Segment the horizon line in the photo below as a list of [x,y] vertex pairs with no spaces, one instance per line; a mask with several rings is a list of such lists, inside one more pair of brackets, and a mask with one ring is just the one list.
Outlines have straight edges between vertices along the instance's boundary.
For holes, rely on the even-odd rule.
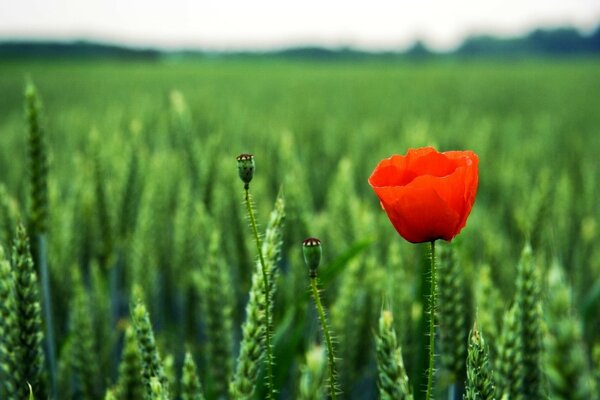
[[31,35],[0,35],[0,44],[12,43],[61,44],[90,44],[144,51],[155,51],[163,53],[193,52],[210,53],[265,53],[283,51],[292,49],[317,48],[334,51],[345,50],[376,53],[397,52],[406,52],[418,45],[426,48],[429,52],[442,54],[455,51],[471,38],[491,38],[499,40],[509,40],[525,38],[537,31],[548,32],[564,30],[574,30],[582,37],[590,37],[600,30],[600,20],[594,27],[586,29],[572,24],[563,24],[550,27],[546,26],[534,26],[525,31],[518,34],[506,34],[490,32],[480,32],[468,34],[461,38],[457,44],[446,48],[438,48],[430,43],[424,37],[417,37],[407,44],[400,44],[393,46],[386,46],[368,45],[353,43],[307,40],[293,40],[286,43],[272,44],[267,46],[261,45],[250,46],[238,45],[227,46],[212,44],[160,44],[154,43],[150,44],[138,43],[132,39],[110,37],[110,35],[37,36]]

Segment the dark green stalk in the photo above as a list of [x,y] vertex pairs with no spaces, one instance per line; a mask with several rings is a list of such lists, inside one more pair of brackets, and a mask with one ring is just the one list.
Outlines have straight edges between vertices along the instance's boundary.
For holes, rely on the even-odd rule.
[[244,186],[245,192],[245,201],[258,253],[261,267],[264,288],[265,308],[265,336],[267,379],[267,399],[274,399],[273,355],[271,342],[272,330],[272,324],[270,312],[271,310],[270,286],[268,277],[268,273],[262,251],[262,243],[258,231],[248,184]]
[[50,286],[49,272],[47,258],[47,240],[46,236],[48,216],[48,153],[45,139],[45,135],[40,122],[41,112],[41,105],[35,86],[31,83],[27,83],[25,96],[26,102],[26,111],[29,135],[29,149],[31,184],[31,197],[30,220],[31,233],[35,243],[34,259],[40,274],[43,301],[42,305],[46,329],[46,349],[49,367],[52,397],[56,399],[56,362]]
[[46,385],[44,371],[45,362],[43,348],[43,336],[41,310],[36,275],[31,257],[28,238],[24,226],[18,226],[12,260],[15,284],[16,321],[20,341],[14,350],[18,359],[17,363],[21,371],[19,375],[22,381],[19,386],[20,398],[28,397],[29,391],[23,383],[27,382],[31,385],[36,396],[41,399],[47,398]]
[[232,309],[233,299],[230,276],[228,267],[219,256],[221,251],[220,240],[220,233],[213,228],[207,258],[208,260],[197,280],[197,284],[202,298],[201,307],[207,341],[205,348],[206,364],[210,385],[207,383],[207,392],[211,395],[218,398],[226,396],[228,383],[231,377],[232,367],[233,340],[232,335]]
[[118,370],[118,377],[116,393],[116,397],[120,400],[144,400],[144,385],[141,378],[142,372],[141,355],[136,340],[136,335],[132,326],[128,326],[125,332],[122,358]]
[[379,322],[379,328],[375,336],[376,345],[378,372],[378,384],[380,400],[412,400],[413,396],[411,393],[408,379],[404,365],[401,348],[397,342],[396,332],[394,328],[392,311],[382,310]]
[[516,318],[516,307],[512,306],[504,315],[502,328],[498,343],[497,360],[495,366],[497,389],[497,397],[500,398],[506,397],[512,399],[518,399],[520,389],[522,385],[522,366],[521,339],[518,330],[518,324]]
[[99,388],[98,379],[100,375],[99,360],[94,341],[95,338],[92,317],[92,311],[90,304],[88,295],[83,286],[79,272],[75,266],[72,270],[74,288],[73,301],[71,305],[70,328],[70,333],[73,341],[72,344],[71,363],[73,375],[77,377],[81,392],[80,394],[82,399],[92,400],[99,397]]
[[118,400],[115,394],[115,391],[111,389],[108,389],[106,392],[104,399],[105,400]]
[[314,274],[311,273],[310,280],[312,294],[319,317],[323,333],[325,338],[327,350],[328,360],[329,378],[330,394],[332,399],[336,400],[337,385],[336,381],[335,360],[330,332],[324,310],[320,298],[316,270]]
[[18,400],[19,387],[22,383],[22,379],[20,376],[20,370],[19,361],[15,354],[19,344],[19,333],[16,318],[16,310],[14,280],[12,270],[10,264],[5,258],[4,252],[2,247],[0,247],[0,377],[1,381],[0,390],[0,398],[5,398],[8,400]]
[[152,387],[153,380],[156,380],[160,385],[160,393],[164,393],[168,392],[168,384],[167,379],[161,359],[155,342],[154,335],[147,310],[143,303],[139,303],[133,307],[132,312],[133,325],[135,330],[139,350],[141,355],[142,373],[142,379],[146,388],[146,394],[147,398],[152,398],[153,394],[156,394]]
[[204,400],[202,387],[198,378],[198,374],[196,365],[190,352],[188,351],[185,356],[182,373],[181,384],[181,400]]
[[98,260],[103,271],[106,271],[114,262],[114,258],[113,251],[114,243],[112,223],[112,219],[110,213],[110,206],[106,192],[106,184],[102,167],[100,164],[99,154],[94,154],[94,179],[95,199],[96,203],[94,211],[98,218],[99,242],[97,252]]
[[150,380],[150,391],[148,396],[148,400],[169,400],[169,396],[167,391],[165,388],[165,384],[161,382],[160,378],[153,376]]
[[426,400],[430,400],[432,395],[434,374],[435,340],[435,319],[436,297],[436,280],[435,257],[435,241],[431,241],[430,269],[431,289],[429,300],[429,359],[428,374],[426,394]]
[[542,387],[542,351],[543,347],[542,338],[542,325],[541,296],[539,280],[530,246],[526,246],[522,254],[518,268],[516,302],[516,315],[518,331],[520,336],[520,349],[522,356],[523,377],[521,393],[525,399],[536,399],[544,397]]
[[[230,386],[230,396],[236,400],[248,400],[253,399],[260,362],[264,356],[265,325],[264,321],[265,315],[264,281],[262,277],[262,269],[260,262],[256,262],[252,276],[252,282],[246,309],[246,319],[242,327],[242,338],[234,376]],[[281,253],[282,239],[282,233],[284,225],[285,211],[283,198],[279,196],[276,200],[274,209],[271,213],[265,235],[263,246],[263,252],[269,274],[274,277],[276,270],[276,265]],[[271,293],[275,292],[274,278],[271,283]]]
[[488,357],[488,350],[483,337],[477,329],[477,326],[474,326],[470,336],[469,341],[467,364],[467,373],[466,392],[462,399],[467,400],[495,400],[495,390],[491,367]]
[[451,246],[438,246],[438,270],[439,274],[438,291],[438,306],[439,345],[441,357],[440,361],[443,369],[447,374],[453,391],[458,388],[454,385],[458,382],[464,382],[465,362],[467,351],[469,316],[465,286],[461,269],[456,255]]
[[13,243],[15,231],[14,228],[16,226],[19,219],[19,212],[17,202],[8,193],[4,184],[0,183],[0,243],[5,244]]
[[330,310],[330,321],[332,329],[336,334],[336,355],[345,362],[337,364],[338,382],[346,392],[351,392],[360,375],[360,370],[364,363],[361,359],[361,349],[365,340],[369,340],[369,335],[371,331],[369,318],[370,313],[368,300],[369,294],[367,285],[363,284],[367,278],[367,263],[362,260],[354,259],[347,264],[337,290],[336,298]]
[[549,387],[550,396],[554,400],[594,400],[598,398],[598,394],[594,387],[592,374],[588,364],[588,356],[583,339],[582,329],[573,309],[571,290],[564,278],[561,268],[557,263],[549,270],[548,287],[549,294],[547,302],[548,308],[545,317],[548,331],[545,337],[546,348],[545,355],[545,374]]
[[178,382],[176,377],[175,362],[174,356],[171,354],[166,354],[163,359],[163,365],[167,384],[166,386],[169,390],[169,395],[177,396],[178,390]]
[[320,400],[324,399],[323,383],[325,376],[325,360],[324,349],[318,345],[313,345],[306,353],[304,362],[300,367],[300,373],[301,373],[298,384],[297,400]]

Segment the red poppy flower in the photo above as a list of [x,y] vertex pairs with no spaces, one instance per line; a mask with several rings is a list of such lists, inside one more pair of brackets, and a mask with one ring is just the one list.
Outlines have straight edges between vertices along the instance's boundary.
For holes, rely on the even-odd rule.
[[409,149],[406,155],[395,155],[380,162],[370,176],[369,181],[394,227],[403,238],[414,243],[428,242],[438,239],[451,240],[463,229],[475,199],[478,183],[478,157],[473,151],[459,151],[437,152],[432,146],[418,149]]

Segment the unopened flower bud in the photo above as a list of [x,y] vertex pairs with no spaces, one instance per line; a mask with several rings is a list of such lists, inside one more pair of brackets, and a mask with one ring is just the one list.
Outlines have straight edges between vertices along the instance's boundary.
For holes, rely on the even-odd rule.
[[303,241],[303,253],[305,262],[309,268],[309,275],[312,279],[317,276],[317,269],[320,263],[322,253],[321,242],[318,238],[308,238]]
[[244,182],[246,189],[253,177],[255,166],[253,155],[249,154],[240,154],[237,158],[238,169],[238,173],[241,179]]

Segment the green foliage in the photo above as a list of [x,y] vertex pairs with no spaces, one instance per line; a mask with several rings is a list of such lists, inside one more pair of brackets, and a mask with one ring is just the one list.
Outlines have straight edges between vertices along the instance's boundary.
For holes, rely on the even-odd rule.
[[467,326],[470,320],[469,307],[467,301],[468,291],[464,282],[462,267],[458,261],[458,257],[450,246],[438,246],[438,273],[439,281],[437,321],[439,328],[441,362],[444,369],[450,374],[449,382],[454,383],[463,379],[465,372],[465,360],[467,352],[468,333]]
[[100,361],[96,347],[94,330],[92,317],[93,315],[88,292],[85,291],[79,272],[75,267],[72,271],[74,290],[74,296],[72,300],[70,322],[70,332],[72,343],[71,355],[72,376],[77,382],[76,397],[86,400],[90,400],[99,398]]
[[203,390],[198,377],[197,368],[192,355],[188,350],[185,355],[183,366],[181,382],[181,400],[204,400]]
[[5,257],[3,248],[0,246],[0,368],[0,376],[2,379],[2,385],[0,388],[0,394],[5,398],[9,400],[14,400],[18,399],[19,389],[22,383],[20,372],[18,347],[20,344],[19,332],[16,318],[16,305],[14,281],[11,265]]
[[207,339],[205,351],[206,363],[210,386],[207,391],[218,398],[227,395],[227,384],[230,380],[232,369],[233,342],[232,333],[232,317],[233,297],[228,266],[220,261],[220,235],[218,231],[212,230],[206,263],[203,267],[202,272],[197,281],[201,298],[202,319],[204,323]]
[[158,377],[154,376],[150,379],[150,392],[148,398],[150,400],[169,400],[168,392],[165,390],[164,385]]
[[48,219],[48,153],[45,135],[41,121],[41,103],[36,88],[30,81],[27,85],[25,93],[26,107],[26,114],[28,126],[29,156],[31,180],[31,198],[29,222],[33,236],[45,233],[48,229],[47,225]]
[[132,326],[128,326],[125,331],[122,357],[119,365],[117,387],[115,393],[115,397],[119,400],[143,400],[145,391],[144,384],[142,381],[142,363],[140,350],[137,343],[136,332]]
[[318,280],[316,273],[316,269],[312,269],[310,273],[310,283],[312,296],[315,303],[316,308],[320,323],[325,345],[327,350],[328,364],[328,377],[327,381],[329,388],[330,397],[334,400],[337,398],[337,395],[341,390],[337,382],[337,372],[335,364],[336,353],[333,346],[332,335],[325,310],[322,304]]
[[[422,398],[424,369],[427,281],[424,251],[399,239],[366,182],[377,161],[411,147],[434,145],[441,150],[472,149],[479,155],[481,177],[475,206],[464,230],[453,242],[460,277],[440,272],[440,309],[435,398],[442,398],[445,371],[464,367],[467,324],[475,313],[493,361],[498,394],[524,399],[525,378],[540,388],[539,395],[561,398],[593,396],[595,388],[584,384],[586,374],[599,380],[600,305],[600,207],[599,130],[597,60],[493,62],[357,63],[243,61],[210,59],[193,62],[141,62],[9,61],[0,64],[0,242],[6,249],[15,238],[15,226],[22,217],[31,228],[34,266],[29,276],[38,280],[42,296],[25,296],[50,311],[34,318],[33,352],[41,355],[41,327],[53,322],[59,358],[57,400],[81,396],[81,375],[97,367],[95,398],[108,394],[120,399],[144,399],[150,380],[142,381],[142,358],[132,332],[121,342],[134,286],[143,287],[143,301],[152,316],[156,342],[149,340],[149,322],[143,330],[144,343],[170,356],[161,365],[167,382],[148,394],[178,398],[186,343],[199,364],[198,377],[210,399],[211,388],[229,384],[230,398],[265,398],[261,287],[253,278],[256,272],[255,256],[241,204],[243,195],[233,158],[244,151],[255,154],[258,169],[251,183],[258,215],[268,215],[271,199],[284,187],[287,219],[284,228],[269,231],[279,238],[264,240],[273,275],[274,378],[278,399],[324,397],[318,366],[306,359],[320,337],[318,324],[313,315],[299,243],[309,235],[323,238],[325,255],[319,272],[324,306],[329,308],[342,390],[341,400],[378,398],[376,353],[373,338],[383,298],[393,311],[397,346],[402,348],[405,367],[417,399]],[[19,390],[18,400],[30,397],[26,378],[21,377],[20,347],[5,344],[18,341],[18,303],[16,266],[3,264],[0,281],[0,398],[11,399],[8,390]],[[523,241],[530,240],[538,261],[558,259],[564,280],[550,292],[534,275],[515,269]],[[215,343],[207,321],[226,310],[212,308],[213,316],[206,315],[202,305],[219,296],[229,309],[228,322],[220,325],[223,343]],[[228,294],[206,293],[206,268],[213,263],[229,280]],[[23,117],[23,76],[33,77],[45,101],[42,113],[38,92],[28,84],[25,121]],[[86,357],[84,348],[93,348],[93,362],[76,371],[71,360]],[[221,345],[230,352],[218,350],[223,365],[208,365],[205,360]],[[219,233],[218,256],[208,252],[214,231]],[[88,332],[91,320],[91,337],[77,339],[73,326]],[[49,390],[36,388],[32,381],[34,398],[45,399]],[[217,368],[229,369],[228,378],[212,378]],[[455,398],[462,394],[463,379],[454,384]],[[80,271],[82,284],[75,284],[71,271]],[[147,350],[144,361],[152,366],[152,351]],[[539,322],[540,300],[545,324]]]
[[97,258],[100,264],[101,268],[106,269],[112,266],[114,253],[114,233],[112,225],[112,219],[111,210],[112,208],[108,202],[108,198],[104,171],[96,149],[100,146],[98,138],[92,144],[95,149],[93,156],[93,172],[95,201],[94,212],[97,218],[98,233]]
[[347,267],[341,283],[337,298],[331,309],[331,326],[336,335],[336,345],[337,357],[345,361],[338,366],[340,386],[346,391],[352,392],[352,383],[358,381],[359,370],[361,366],[359,361],[361,345],[361,334],[363,326],[367,323],[367,293],[361,283],[364,278],[365,264],[363,260],[355,260],[345,267]]
[[501,398],[518,399],[519,393],[522,386],[522,366],[521,338],[518,328],[518,323],[516,317],[516,307],[512,306],[504,315],[501,335],[498,341],[498,351],[496,364],[494,369],[496,373],[497,389],[497,398]]
[[302,400],[323,400],[325,396],[324,384],[326,375],[326,360],[324,347],[320,346],[313,346],[306,353],[304,361],[300,367],[300,377],[298,383],[298,388],[297,399]]
[[0,184],[0,244],[8,246],[9,244],[13,242],[15,232],[14,227],[16,226],[19,219],[19,213],[18,206],[14,198],[13,198],[7,193],[6,188],[1,182]]
[[469,400],[495,400],[495,389],[491,367],[491,364],[488,357],[488,349],[482,333],[477,330],[476,324],[469,335],[469,341],[466,374],[467,374],[466,391],[462,399]]
[[42,344],[43,340],[41,309],[36,274],[30,252],[28,236],[23,226],[18,226],[12,260],[14,279],[15,303],[15,318],[18,335],[18,343],[13,350],[16,354],[16,364],[18,371],[17,375],[21,380],[19,392],[19,397],[23,398],[29,396],[29,388],[23,384],[24,380],[30,384],[35,394],[40,398],[47,398],[44,352]]
[[487,265],[480,266],[474,278],[476,283],[474,296],[477,307],[477,323],[481,331],[486,333],[487,342],[490,344],[491,355],[496,356],[496,344],[500,337],[501,325],[504,313],[504,303],[499,289],[491,276],[491,267]]
[[[264,284],[261,266],[257,260],[252,277],[252,284],[246,309],[246,319],[242,327],[242,337],[234,375],[229,389],[231,397],[238,399],[252,399],[256,389],[256,382],[261,361],[265,355],[264,344],[265,333],[264,314],[265,303],[264,292]],[[283,197],[278,197],[275,203],[274,209],[271,213],[262,245],[264,259],[267,271],[271,277],[270,281],[275,285],[277,261],[279,260],[282,241],[282,234],[285,214]],[[272,287],[271,294],[275,294]]]
[[541,291],[538,275],[531,248],[526,246],[522,254],[517,273],[517,288],[515,304],[516,309],[517,331],[520,336],[520,346],[518,350],[521,354],[522,374],[522,384],[520,392],[525,399],[538,399],[544,396],[543,392],[542,353],[543,349],[542,328]]
[[548,329],[548,333],[545,337],[546,350],[545,373],[548,382],[551,399],[558,400],[566,399],[579,400],[587,399],[592,400],[598,398],[597,391],[594,387],[594,381],[588,363],[587,352],[583,341],[582,330],[574,314],[572,307],[572,294],[565,280],[561,269],[558,264],[553,264],[548,275],[548,303],[547,311],[544,315]]
[[141,357],[142,375],[142,380],[146,388],[146,399],[152,399],[166,397],[168,392],[168,383],[163,364],[158,351],[148,313],[143,303],[139,302],[132,306],[131,314],[136,335],[136,340]]
[[404,366],[401,347],[397,344],[396,333],[393,324],[393,317],[391,311],[383,310],[379,320],[379,328],[375,338],[377,355],[378,371],[378,378],[379,398],[383,400],[411,400],[413,399],[407,375]]

